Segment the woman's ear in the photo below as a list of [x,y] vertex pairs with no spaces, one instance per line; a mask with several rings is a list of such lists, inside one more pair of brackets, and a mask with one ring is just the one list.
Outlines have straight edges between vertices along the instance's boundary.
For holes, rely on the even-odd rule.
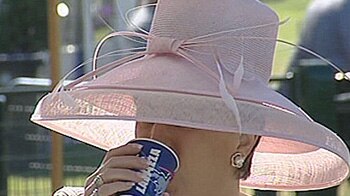
[[242,134],[239,137],[239,143],[237,147],[237,152],[239,152],[241,153],[246,157],[253,151],[259,139],[259,136],[254,135]]
[[252,159],[253,157],[254,151],[258,144],[261,138],[261,136],[249,135],[243,134],[241,135],[240,136],[240,143],[238,146],[237,151],[243,154],[243,160],[244,164],[243,165],[240,169],[240,173],[239,175],[240,179],[244,180],[248,178],[250,176]]

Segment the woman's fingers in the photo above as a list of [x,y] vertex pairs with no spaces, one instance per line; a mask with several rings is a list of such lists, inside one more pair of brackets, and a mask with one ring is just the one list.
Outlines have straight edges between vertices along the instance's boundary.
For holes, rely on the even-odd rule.
[[[136,182],[141,182],[144,178],[140,171],[145,169],[150,165],[146,159],[136,156],[140,151],[142,149],[142,145],[136,144],[128,144],[123,146],[113,149],[107,152],[101,165],[94,173],[88,177],[86,182],[85,191],[86,195],[92,194],[94,190],[98,190],[99,195],[110,195],[130,189]],[[98,181],[95,179],[99,179],[99,183],[95,183]]]
[[126,191],[132,188],[135,184],[136,183],[130,182],[112,182],[114,183],[110,183],[102,185],[98,190],[99,195],[102,196],[109,196],[114,194],[120,192]]
[[104,180],[112,181],[121,180],[127,181],[131,178],[131,181],[135,181],[138,179],[134,176],[139,172],[130,172],[130,170],[142,170],[146,169],[149,165],[147,160],[146,159],[135,156],[121,156],[119,157],[113,157],[109,159],[106,163],[100,166],[100,168],[87,178],[86,184],[91,184],[97,175],[101,175]]
[[135,184],[136,183],[130,182],[111,182],[113,183],[108,183],[104,184],[97,189],[93,186],[88,187],[85,191],[85,194],[83,195],[90,196],[94,191],[98,191],[98,195],[101,196],[109,196],[114,194],[120,192],[126,191],[132,188]]
[[118,157],[113,157],[108,160],[102,167],[105,168],[116,168],[133,169],[146,169],[149,165],[148,161],[146,159],[135,156],[122,156]]
[[102,164],[107,161],[111,158],[113,157],[120,156],[135,155],[139,153],[142,148],[142,145],[134,143],[131,143],[111,150],[107,152],[102,163]]
[[141,173],[133,170],[125,169],[107,169],[109,170],[105,170],[105,172],[99,174],[105,183],[115,182],[120,181],[126,181],[137,182],[141,182],[144,178],[144,174]]
[[[108,196],[125,191],[126,191],[132,188],[137,182],[141,182],[143,179],[143,175],[140,173],[132,170],[122,169],[111,169],[110,171],[106,171],[105,175],[102,174],[98,175],[102,178],[103,184],[98,187],[93,183],[89,185],[91,186],[86,187],[85,195],[89,195],[93,193],[93,192],[96,188],[100,196]],[[170,196],[170,194],[166,192],[162,195],[165,196]]]
[[[129,190],[134,186],[135,186],[135,183],[129,182],[113,182],[115,183],[111,183],[103,185],[98,189],[98,194],[101,196],[109,196],[119,192],[121,192]],[[165,196],[170,196],[170,194],[166,192],[162,195]]]

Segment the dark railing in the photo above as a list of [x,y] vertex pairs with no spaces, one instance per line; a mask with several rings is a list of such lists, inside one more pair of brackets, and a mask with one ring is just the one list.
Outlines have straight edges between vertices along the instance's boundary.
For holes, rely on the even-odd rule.
[[[51,181],[50,177],[51,169],[51,135],[49,131],[30,122],[29,119],[33,111],[35,103],[48,91],[48,87],[38,86],[17,86],[12,88],[4,88],[0,89],[0,174],[0,196],[8,196],[51,195]],[[103,155],[103,151],[66,137],[64,140],[64,180],[66,185],[73,186],[83,186],[85,177],[93,172],[101,159]]]

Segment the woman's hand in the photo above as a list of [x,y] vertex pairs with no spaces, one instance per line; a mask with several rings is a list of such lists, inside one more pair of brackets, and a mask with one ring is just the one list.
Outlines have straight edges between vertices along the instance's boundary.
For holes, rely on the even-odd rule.
[[[111,150],[107,152],[104,158],[100,167],[91,175],[87,179],[85,185],[85,193],[84,195],[88,196],[92,195],[95,189],[97,188],[98,194],[100,196],[109,196],[114,194],[120,192],[128,190],[134,186],[136,182],[141,182],[143,179],[142,173],[137,171],[145,169],[148,167],[148,162],[146,159],[135,156],[141,151],[142,146],[138,144],[128,144]],[[98,183],[96,183],[96,178],[98,175],[100,179]],[[98,187],[95,186],[99,183]]]

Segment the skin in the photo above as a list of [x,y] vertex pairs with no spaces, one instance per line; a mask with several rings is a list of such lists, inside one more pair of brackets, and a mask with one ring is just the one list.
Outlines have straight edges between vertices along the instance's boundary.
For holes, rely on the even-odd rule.
[[[257,137],[250,135],[210,131],[167,125],[143,123],[137,123],[136,137],[151,138],[161,141],[170,147],[178,154],[180,161],[180,168],[170,183],[168,187],[166,195],[177,196],[192,196],[196,195],[209,196],[213,195],[222,196],[241,196],[239,185],[239,170],[231,166],[230,158],[234,153],[239,152],[244,155],[248,155],[257,141]],[[85,195],[90,195],[94,188],[93,180],[99,173],[105,183],[99,189],[99,195],[103,196],[112,195],[117,192],[128,190],[133,186],[133,182],[141,182],[143,176],[131,169],[138,170],[147,168],[147,161],[141,158],[135,156],[140,150],[142,146],[138,146],[133,144],[129,144],[109,151],[106,154],[99,169],[87,179],[85,188],[86,192]]]

